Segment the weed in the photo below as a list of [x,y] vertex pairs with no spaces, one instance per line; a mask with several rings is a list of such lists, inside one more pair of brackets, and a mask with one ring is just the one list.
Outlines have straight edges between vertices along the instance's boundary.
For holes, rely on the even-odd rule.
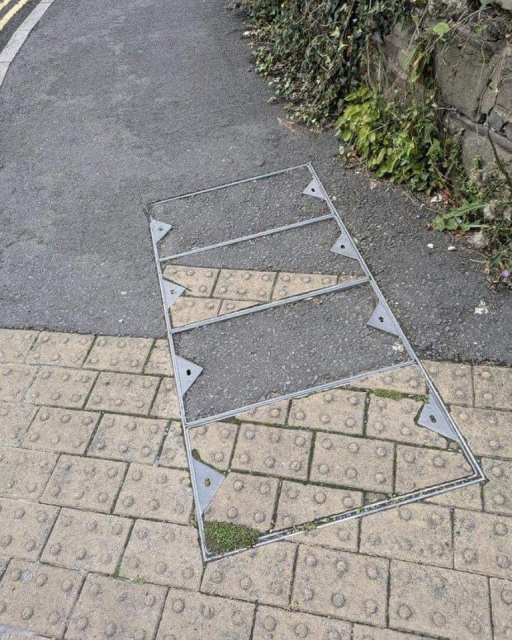
[[212,521],[214,522],[204,522],[204,529],[205,545],[209,552],[216,554],[232,551],[238,549],[248,548],[253,546],[257,540],[260,534],[258,531],[249,527],[237,525],[225,522]]
[[391,399],[395,400],[399,400],[408,397],[408,394],[404,394],[404,393],[392,390],[382,389],[373,389],[372,394],[379,397]]

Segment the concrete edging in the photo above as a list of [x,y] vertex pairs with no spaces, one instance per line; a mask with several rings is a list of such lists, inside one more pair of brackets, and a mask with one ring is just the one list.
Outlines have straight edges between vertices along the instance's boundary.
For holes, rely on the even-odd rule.
[[31,12],[14,33],[4,48],[0,53],[0,87],[1,87],[7,73],[9,66],[21,48],[30,33],[45,13],[54,0],[42,0]]

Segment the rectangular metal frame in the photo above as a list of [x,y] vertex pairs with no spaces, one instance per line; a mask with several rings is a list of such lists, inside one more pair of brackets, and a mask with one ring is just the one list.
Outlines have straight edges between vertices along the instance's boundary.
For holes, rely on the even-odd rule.
[[[307,168],[320,187],[322,197],[330,210],[330,214],[209,245],[163,257],[159,256],[158,243],[152,235],[152,243],[159,281],[180,409],[186,452],[190,471],[203,559],[207,562],[238,553],[245,549],[240,549],[222,554],[209,554],[205,544],[202,514],[199,510],[198,490],[192,464],[193,459],[189,433],[190,428],[231,417],[239,413],[285,400],[302,397],[318,392],[347,385],[360,378],[383,373],[413,365],[417,366],[426,381],[430,395],[439,403],[456,435],[463,454],[474,473],[468,476],[366,505],[362,507],[319,519],[314,521],[318,528],[391,509],[398,506],[437,496],[455,489],[469,486],[486,481],[480,465],[466,442],[426,369],[419,359],[384,297],[361,253],[331,200],[311,163],[307,163],[285,169],[240,180],[154,202],[153,205],[185,198],[271,177],[300,169]],[[369,282],[376,297],[388,315],[409,356],[409,360],[372,371],[362,372],[354,376],[266,400],[200,420],[187,422],[176,362],[176,352],[172,335],[188,330],[309,298],[325,293],[359,285]],[[161,263],[198,253],[282,232],[329,219],[335,220],[341,232],[347,235],[352,241],[357,257],[365,276],[353,281],[320,289],[296,296],[240,310],[236,312],[175,328],[171,326],[169,312],[166,306]],[[269,532],[260,536],[253,547],[257,547],[305,533],[308,529],[306,525]]]

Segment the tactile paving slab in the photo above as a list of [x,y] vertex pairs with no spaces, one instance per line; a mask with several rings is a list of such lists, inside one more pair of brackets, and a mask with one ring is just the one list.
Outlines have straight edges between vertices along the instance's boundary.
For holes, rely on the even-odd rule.
[[116,504],[115,512],[124,515],[161,520],[184,524],[188,523],[192,505],[192,493],[188,472],[174,469],[165,469],[132,463],[129,470]]
[[43,502],[62,506],[88,509],[101,512],[108,513],[113,505],[126,470],[127,463],[79,457],[62,454],[59,459],[42,497]]
[[363,503],[363,493],[344,489],[338,489],[310,484],[306,485],[302,483],[286,481],[282,483],[277,512],[277,528],[287,528],[306,523],[336,513],[342,513],[343,511],[361,507]]
[[96,340],[85,362],[84,367],[88,368],[131,373],[141,373],[150,351],[153,341],[145,338],[99,336]]
[[45,505],[41,505],[19,500],[0,499],[0,554],[34,561],[38,559],[57,516],[58,508]]
[[77,571],[32,563],[22,560],[12,560],[0,584],[0,625],[23,629],[54,638],[63,638],[67,621],[83,581],[83,576]]
[[176,389],[176,385],[173,377],[167,377],[162,380],[152,407],[150,415],[155,417],[180,419],[180,411],[178,398]]
[[365,407],[365,394],[338,389],[328,391],[293,400],[291,406],[290,416],[288,422],[293,427],[306,427],[323,431],[329,431],[352,434],[363,434],[363,422]]
[[482,463],[484,471],[489,481],[483,488],[484,506],[485,510],[490,512],[508,515],[512,515],[512,461],[504,461],[492,459],[484,459]]
[[89,399],[87,409],[143,415],[148,415],[158,385],[159,379],[153,376],[147,376],[117,373],[100,373]]
[[[73,611],[65,637],[71,640],[81,640],[85,638],[113,638],[120,640],[126,638],[139,638],[144,639],[154,637],[165,599],[165,587],[147,584],[141,585],[119,580],[114,580],[94,574],[89,574]],[[135,610],[138,615],[133,615]]]
[[23,364],[0,364],[0,401],[11,402],[18,402],[22,400],[24,395],[30,386],[37,370],[37,367]]
[[202,572],[202,564],[200,551],[196,544],[197,533],[194,528],[174,524],[155,522],[147,520],[137,520],[133,529],[128,545],[124,554],[121,569],[122,576],[132,580],[143,580],[147,582],[189,589],[199,589]]
[[401,445],[397,447],[396,489],[400,492],[417,490],[460,478],[470,475],[471,469],[462,453],[449,451],[438,451],[431,449]]
[[112,415],[106,414],[102,418],[89,449],[89,455],[103,458],[150,464],[154,462],[158,454],[161,443],[164,437],[167,422],[162,420],[120,415]]
[[[215,554],[206,548],[213,530],[248,533],[258,547],[294,534],[314,547],[322,545],[357,551],[360,517],[402,505],[401,510],[380,518],[395,534],[382,541],[370,524],[363,531],[366,552],[420,562],[430,553],[439,566],[452,566],[452,524],[445,505],[481,507],[483,472],[448,411],[444,401],[467,406],[470,436],[485,456],[506,449],[504,426],[496,439],[474,426],[471,405],[489,403],[488,372],[473,384],[471,366],[420,363],[311,165],[302,166],[154,203],[150,208],[150,226],[162,293],[174,371],[157,341],[144,370],[145,378],[153,372],[166,375],[148,406],[120,406],[120,392],[105,407],[100,389],[113,383],[101,373],[86,408],[139,414],[172,421],[160,454],[149,461],[177,473],[189,463],[203,558],[208,561],[237,551],[236,546]],[[146,481],[143,503],[136,506],[129,473],[116,505],[117,513],[186,524],[187,509],[177,515],[174,503],[162,508],[161,489]],[[372,599],[350,618],[366,625],[380,624],[386,609]],[[130,472],[156,480],[161,468],[144,471],[141,465],[132,465]],[[405,508],[404,503],[428,500],[423,509]],[[88,454],[103,436],[102,422]],[[179,437],[177,420],[181,420],[185,438]],[[418,539],[411,540],[411,527],[418,532]],[[507,397],[498,399],[499,406],[507,405]],[[112,446],[125,446],[118,437]],[[503,511],[508,499],[500,496]],[[145,462],[140,456],[126,460]],[[455,499],[447,492],[458,489]],[[307,615],[321,612],[313,607]]]
[[255,601],[264,604],[279,606],[288,606],[293,567],[296,553],[296,545],[286,542],[275,545],[269,545],[240,554],[223,558],[217,562],[208,564],[205,571],[202,584],[202,591],[216,595],[220,595],[240,600]]
[[233,459],[233,468],[242,471],[251,471],[275,476],[297,479],[307,479],[312,435],[309,431],[286,429],[249,424],[242,424]]
[[360,550],[364,553],[400,559],[407,561],[436,565],[452,568],[452,527],[450,510],[446,507],[428,504],[412,504],[381,513],[362,519],[361,530]]
[[25,361],[29,364],[52,365],[75,367],[80,367],[84,361],[91,346],[94,338],[90,335],[81,335],[65,333],[42,332],[39,336],[29,352]]
[[172,421],[169,427],[159,459],[159,465],[165,467],[186,468],[188,463],[187,462],[186,451],[183,439],[183,432],[180,422]]
[[392,561],[391,568],[389,614],[390,625],[395,628],[412,632],[430,634],[455,640],[488,640],[492,639],[487,578],[462,572],[397,561]]
[[298,612],[290,612],[271,607],[264,606],[258,608],[253,636],[253,640],[267,640],[277,638],[284,640],[308,639],[313,640],[351,640],[351,625],[345,622]]
[[512,632],[512,582],[495,578],[491,578],[490,583],[492,604],[494,640],[508,640]]
[[71,509],[62,509],[48,541],[42,557],[43,562],[69,568],[111,574],[116,570],[132,525],[129,519]]
[[386,493],[392,492],[394,484],[393,479],[394,448],[392,444],[377,440],[367,440],[343,435],[327,434],[322,434],[317,439],[313,459],[311,477],[313,481],[366,490]]
[[23,440],[24,448],[79,454],[84,454],[100,416],[98,413],[49,407],[41,407],[38,412]]
[[170,640],[174,638],[182,640],[197,640],[203,638],[230,640],[250,640],[254,613],[254,605],[248,603],[176,589],[170,589],[167,598],[158,634],[157,640]]
[[278,480],[274,478],[268,478],[246,474],[230,473],[220,487],[204,512],[205,522],[229,522],[239,525],[248,526],[263,532],[267,531],[271,528],[279,485]]
[[48,452],[34,451],[5,447],[0,447],[0,497],[25,499],[34,501],[39,499],[48,481],[57,461],[57,455]]
[[372,395],[369,404],[366,430],[366,434],[371,437],[421,446],[435,447],[446,449],[449,441],[431,430],[419,428],[415,423],[415,419],[425,402],[416,398],[388,398]]
[[27,402],[35,404],[79,409],[83,407],[94,383],[97,373],[54,367],[41,367],[27,395]]
[[303,611],[381,626],[385,626],[386,618],[388,579],[388,560],[369,557],[333,550],[300,546],[292,598],[292,606]]
[[19,446],[36,412],[36,408],[29,405],[24,405],[17,403],[12,403],[4,402],[0,404],[0,446],[10,446],[14,447]]
[[6,329],[1,328],[0,331],[0,363],[21,363],[24,359],[39,334],[35,331],[22,331]]
[[454,548],[455,568],[466,571],[508,579],[512,579],[512,537],[507,521],[504,517],[491,514],[472,513],[456,509],[454,527]]
[[219,422],[200,426],[190,430],[189,435],[192,451],[196,450],[199,453],[201,461],[214,467],[223,470],[227,469],[230,463],[238,431],[238,427],[233,424]]

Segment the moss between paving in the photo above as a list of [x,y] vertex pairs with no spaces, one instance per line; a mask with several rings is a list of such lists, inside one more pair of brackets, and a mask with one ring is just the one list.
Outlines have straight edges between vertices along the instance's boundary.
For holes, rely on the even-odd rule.
[[204,529],[205,545],[209,552],[213,554],[224,553],[238,549],[251,547],[254,545],[260,534],[257,530],[247,527],[224,522],[204,522]]

